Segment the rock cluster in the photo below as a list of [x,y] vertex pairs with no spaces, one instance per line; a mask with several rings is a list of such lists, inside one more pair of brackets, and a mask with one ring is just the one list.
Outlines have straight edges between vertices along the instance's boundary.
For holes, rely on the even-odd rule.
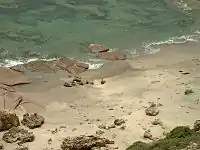
[[0,131],[2,131],[10,129],[10,128],[19,126],[20,124],[18,117],[16,114],[5,112],[7,111],[0,111]]
[[21,123],[26,126],[30,129],[32,129],[37,128],[42,126],[43,123],[44,125],[44,117],[41,116],[36,113],[32,114],[29,114],[27,113],[23,115],[23,121],[22,119]]
[[65,87],[72,87],[80,85],[91,84],[92,85],[95,83],[92,81],[85,80],[80,77],[75,77],[72,81],[66,82],[64,84]]
[[91,149],[96,147],[98,148],[102,147],[106,147],[108,143],[109,144],[114,144],[114,141],[111,141],[107,139],[94,136],[93,135],[89,136],[81,135],[83,136],[73,137],[68,137],[63,140],[65,141],[63,141],[61,146],[62,150],[91,150]]
[[3,135],[3,140],[8,143],[13,143],[18,142],[18,144],[22,144],[28,142],[32,142],[35,138],[34,134],[32,133],[34,132],[27,132],[29,131],[18,127],[14,127],[10,129],[8,129],[10,130]]

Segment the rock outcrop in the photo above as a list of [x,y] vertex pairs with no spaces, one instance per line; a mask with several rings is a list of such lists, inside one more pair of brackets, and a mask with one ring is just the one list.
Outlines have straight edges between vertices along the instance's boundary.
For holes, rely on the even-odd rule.
[[81,135],[83,136],[74,137],[70,138],[72,137],[65,138],[64,141],[63,141],[61,146],[62,150],[91,150],[91,149],[96,147],[98,148],[102,147],[106,147],[107,144],[114,144],[114,142],[107,139],[94,136],[89,136]]
[[19,119],[17,115],[13,113],[9,113],[5,111],[0,111],[0,131],[8,130],[13,127],[16,127],[20,125]]
[[32,82],[31,80],[22,73],[8,68],[4,68],[0,67],[0,76],[1,74],[0,80],[0,84],[11,86],[22,84],[28,84]]
[[68,58],[64,58],[62,59],[50,61],[36,61],[30,62],[26,64],[23,64],[22,67],[26,70],[34,72],[55,72],[60,70],[67,71],[72,74],[78,74],[85,71],[89,68],[89,65],[78,61],[76,60],[70,59]]
[[10,129],[8,129],[10,130],[3,135],[3,140],[8,143],[13,143],[17,142],[18,144],[22,144],[28,142],[30,142],[34,141],[35,137],[33,133],[34,132],[28,132],[28,130],[22,129],[18,127],[14,127]]
[[37,128],[42,126],[43,123],[44,125],[44,117],[41,116],[36,113],[33,114],[29,114],[27,113],[23,115],[23,120],[20,122],[25,126],[26,126],[30,129],[32,129]]

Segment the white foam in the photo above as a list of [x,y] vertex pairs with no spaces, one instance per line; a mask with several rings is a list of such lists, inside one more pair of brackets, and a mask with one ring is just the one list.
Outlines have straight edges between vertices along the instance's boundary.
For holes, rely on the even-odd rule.
[[46,61],[50,61],[57,60],[57,58],[45,59],[33,58],[28,59],[27,61],[23,61],[19,59],[20,60],[13,60],[7,59],[3,62],[5,63],[0,63],[0,66],[7,67],[12,67],[17,65],[21,65],[27,63],[39,60]]
[[188,11],[193,9],[189,7],[187,3],[186,3],[182,0],[176,0],[176,5],[177,3],[178,8],[184,11]]
[[102,63],[92,63],[94,64],[90,63],[86,63],[89,65],[89,69],[95,69],[99,68],[104,64]]
[[154,42],[148,43],[143,44],[143,48],[145,48],[145,52],[149,54],[153,54],[161,50],[159,49],[161,48],[155,47],[159,45],[170,44],[179,44],[189,42],[198,42],[199,35],[195,35],[197,34],[193,35],[190,35],[177,37],[173,37],[167,40],[163,41]]

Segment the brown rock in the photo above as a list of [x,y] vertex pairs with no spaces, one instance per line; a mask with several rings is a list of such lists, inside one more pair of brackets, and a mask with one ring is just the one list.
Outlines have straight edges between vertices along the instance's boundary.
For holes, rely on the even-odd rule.
[[19,126],[20,124],[18,117],[17,118],[16,114],[12,113],[9,113],[5,111],[0,111],[0,131],[9,130],[10,128]]
[[115,125],[118,126],[119,126],[125,123],[125,120],[123,119],[115,119],[114,122]]
[[107,52],[101,53],[97,55],[98,58],[107,60],[111,61],[118,60],[125,60],[126,59],[126,55],[121,52],[117,51],[112,51],[114,52]]
[[87,136],[81,135],[83,136],[73,137],[68,137],[63,140],[65,141],[63,141],[61,146],[62,150],[90,150],[95,147],[99,147],[98,148],[102,147],[106,147],[107,144],[114,144],[114,141],[111,141],[107,139],[98,137],[91,135],[92,136]]
[[194,130],[196,131],[200,131],[200,120],[196,120],[194,124]]
[[4,68],[0,67],[0,76],[1,74],[0,80],[0,84],[9,85],[7,86],[12,86],[22,84],[27,84],[31,83],[31,80],[26,77],[23,73],[17,71],[11,70],[13,69]]
[[34,72],[55,72],[55,67],[52,65],[56,62],[54,61],[33,61],[31,62],[30,62],[26,64],[23,65],[23,67],[24,67],[28,70]]
[[154,116],[158,115],[159,111],[157,105],[155,103],[151,103],[149,107],[145,110],[146,115],[150,116]]
[[31,129],[32,129],[36,128],[41,127],[44,122],[44,118],[36,113],[32,114],[29,114],[27,113],[23,115],[23,121],[22,119],[21,123]]
[[14,127],[10,129],[9,130],[9,131],[4,134],[2,139],[6,142],[9,143],[13,143],[18,142],[18,144],[22,144],[28,142],[32,142],[35,138],[34,134],[32,132],[28,132],[28,130],[22,129],[18,127]]
[[91,53],[98,53],[110,51],[108,50],[110,49],[105,47],[105,46],[97,44],[90,44],[88,48]]
[[56,64],[56,66],[62,70],[65,70],[69,72],[70,73],[75,75],[85,71],[89,68],[89,65],[75,60],[67,58],[63,59],[60,59]]

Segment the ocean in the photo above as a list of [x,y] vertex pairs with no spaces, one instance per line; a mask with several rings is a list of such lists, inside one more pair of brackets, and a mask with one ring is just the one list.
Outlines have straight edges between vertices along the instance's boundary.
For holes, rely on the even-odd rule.
[[196,0],[111,0],[25,0],[0,0],[0,66],[11,66],[39,59],[54,59],[62,57],[68,57],[78,59],[87,62],[92,63],[94,67],[101,63],[97,60],[91,59],[91,55],[86,47],[92,43],[102,44],[112,49],[116,49],[134,55],[143,51],[146,53],[153,53],[157,50],[156,46],[162,44],[183,43],[189,41],[198,41],[200,38],[200,1]]

